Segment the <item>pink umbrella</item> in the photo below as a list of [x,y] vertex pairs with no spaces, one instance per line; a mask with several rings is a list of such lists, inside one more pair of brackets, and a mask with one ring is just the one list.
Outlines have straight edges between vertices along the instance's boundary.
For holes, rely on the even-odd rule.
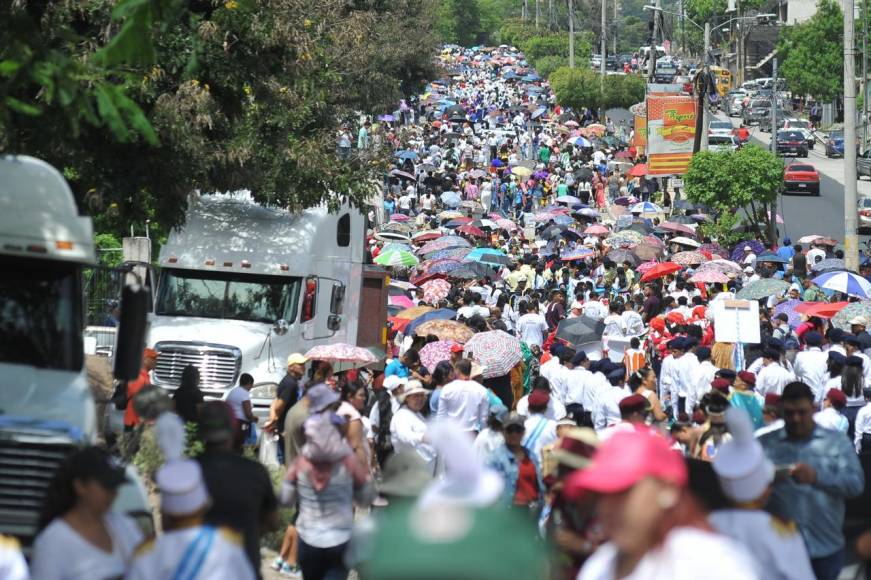
[[403,214],[395,213],[390,216],[390,221],[399,222],[405,222],[409,220],[409,217]]
[[435,368],[438,363],[442,361],[446,361],[450,359],[450,348],[454,345],[458,343],[453,340],[442,340],[429,343],[422,347],[419,353],[421,364],[431,371]]
[[377,362],[378,360],[370,351],[364,348],[344,343],[335,343],[331,344],[315,346],[304,355],[309,359],[316,360],[327,361],[335,363],[345,363],[353,365],[365,365]]
[[710,269],[708,270],[703,270],[696,272],[693,276],[689,278],[689,282],[696,283],[708,283],[723,284],[728,283],[730,279],[726,274],[714,269]]
[[648,261],[640,264],[636,267],[636,271],[643,274],[650,270],[659,263],[655,261]]
[[494,220],[499,227],[508,231],[513,231],[519,229],[516,223],[506,218],[498,218]]
[[695,237],[696,233],[694,229],[686,225],[668,221],[666,221],[661,223],[658,227],[661,229],[685,234],[691,236]]
[[594,224],[586,228],[583,233],[590,235],[606,235],[610,233],[609,229],[606,227],[598,224]]
[[424,292],[424,299],[426,302],[434,304],[447,297],[452,287],[451,283],[443,279],[435,279],[426,282],[420,286]]
[[415,306],[414,302],[406,296],[402,295],[395,296],[390,296],[388,300],[390,306],[400,306],[404,308],[410,308]]

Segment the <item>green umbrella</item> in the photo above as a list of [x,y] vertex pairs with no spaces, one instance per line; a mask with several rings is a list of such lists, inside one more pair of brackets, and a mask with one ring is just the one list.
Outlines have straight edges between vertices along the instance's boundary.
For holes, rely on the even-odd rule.
[[859,316],[864,317],[867,319],[871,318],[871,301],[867,300],[859,302],[854,302],[849,304],[841,310],[831,319],[831,323],[836,327],[851,333],[851,326],[848,321]]
[[374,260],[374,262],[380,265],[393,267],[400,266],[413,266],[418,264],[419,260],[413,253],[404,250],[394,249],[379,254]]
[[789,283],[781,280],[766,278],[749,283],[745,286],[737,293],[736,298],[750,300],[758,300],[773,295],[779,295],[786,291],[790,285]]

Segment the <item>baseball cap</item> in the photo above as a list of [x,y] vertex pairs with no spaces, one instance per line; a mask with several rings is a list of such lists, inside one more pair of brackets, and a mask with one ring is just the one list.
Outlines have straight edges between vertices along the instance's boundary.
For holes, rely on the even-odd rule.
[[287,366],[296,364],[305,365],[308,361],[307,357],[300,353],[294,353],[289,355],[287,361]]
[[510,412],[507,416],[503,421],[503,428],[506,428],[510,426],[525,426],[525,420],[523,416],[515,412]]
[[644,427],[638,427],[631,431],[621,431],[614,434],[601,445],[593,457],[592,463],[585,469],[570,476],[566,483],[566,493],[570,498],[577,497],[584,491],[605,494],[620,493],[630,488],[646,477],[651,477],[683,487],[687,484],[688,475],[686,466],[680,454],[672,448],[668,440],[651,429]]
[[464,352],[464,346],[461,344],[457,343],[450,346],[450,352],[455,353],[460,353]]

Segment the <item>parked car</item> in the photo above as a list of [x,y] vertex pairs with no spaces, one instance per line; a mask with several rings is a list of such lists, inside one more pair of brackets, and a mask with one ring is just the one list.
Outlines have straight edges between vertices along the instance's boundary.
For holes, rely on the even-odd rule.
[[780,128],[796,130],[801,131],[806,140],[809,149],[813,149],[815,142],[815,136],[812,130],[811,124],[808,120],[793,118],[785,118],[780,124]]
[[871,179],[871,148],[860,155],[857,155],[857,179],[861,179],[863,175],[867,176]]
[[858,227],[859,231],[871,229],[871,197],[860,197],[858,200]]
[[743,108],[743,101],[747,93],[742,89],[736,89],[729,92],[723,100],[723,108],[727,115],[731,116],[740,116]]
[[844,154],[844,136],[843,131],[837,130],[839,131],[830,131],[825,141],[825,153],[826,157],[842,157]]
[[708,136],[732,136],[734,133],[734,129],[731,121],[723,120],[713,120],[709,122]]
[[796,130],[790,129],[782,129],[777,132],[776,154],[785,156],[791,154],[797,157],[808,157],[808,147],[805,139],[802,133]]
[[677,75],[678,70],[675,64],[671,61],[657,61],[655,67],[654,78],[656,83],[672,83]]
[[732,135],[717,134],[708,136],[708,150],[716,152],[729,151],[736,151],[740,146],[738,139]]
[[805,163],[791,163],[785,167],[784,177],[785,193],[792,193],[807,194],[819,196],[820,190],[820,176],[818,172],[811,164]]

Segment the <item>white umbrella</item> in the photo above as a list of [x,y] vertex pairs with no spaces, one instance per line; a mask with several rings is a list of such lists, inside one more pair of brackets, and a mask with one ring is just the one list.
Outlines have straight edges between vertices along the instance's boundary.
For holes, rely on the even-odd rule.
[[688,246],[695,247],[699,247],[702,245],[698,241],[682,236],[678,236],[671,239],[668,243],[675,243]]

